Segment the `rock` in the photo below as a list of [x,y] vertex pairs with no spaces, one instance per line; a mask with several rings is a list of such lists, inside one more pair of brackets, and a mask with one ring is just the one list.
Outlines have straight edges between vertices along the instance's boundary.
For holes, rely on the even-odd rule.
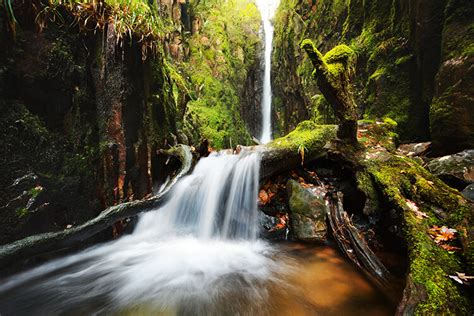
[[323,195],[323,191],[319,191],[312,189],[307,189],[294,180],[289,180],[287,186],[289,198],[290,214],[290,225],[293,237],[298,240],[305,241],[325,241],[327,229],[326,224],[326,215],[328,210]]
[[462,194],[466,199],[471,201],[474,202],[474,184],[469,184],[462,192]]
[[431,144],[431,142],[425,142],[421,143],[415,143],[403,144],[398,147],[397,151],[402,154],[410,157],[414,157],[422,155],[426,153],[426,151],[430,148]]
[[474,77],[474,68],[472,64],[474,61],[474,57],[459,57],[450,59],[444,62],[440,68],[436,81],[436,93],[430,109],[430,125],[434,152],[442,154],[448,154],[457,152],[465,149],[474,148],[474,104],[472,96],[472,84]]
[[468,185],[474,183],[474,149],[466,150],[456,154],[444,156],[430,161],[427,166],[430,172],[439,177],[450,185],[462,190]]

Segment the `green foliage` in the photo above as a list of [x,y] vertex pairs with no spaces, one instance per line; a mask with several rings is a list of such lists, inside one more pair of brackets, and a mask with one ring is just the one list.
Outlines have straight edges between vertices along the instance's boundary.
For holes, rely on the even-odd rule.
[[17,217],[22,218],[28,216],[29,212],[27,208],[25,207],[20,207],[22,208],[17,208],[15,212],[17,216]]
[[203,138],[210,140],[212,146],[219,149],[240,143],[249,144],[251,140],[240,115],[241,94],[248,70],[254,64],[260,40],[258,34],[260,23],[259,13],[254,3],[248,0],[238,2],[218,0],[195,3],[192,8],[194,13],[203,23],[202,28],[188,39],[190,54],[189,60],[180,63],[176,66],[181,69],[187,79],[186,86],[192,99],[187,105],[183,123],[184,131],[195,144]]
[[170,17],[165,14],[163,10],[160,10],[158,3],[141,0],[106,0],[98,2],[90,0],[49,0],[49,2],[43,3],[43,7],[39,8],[40,12],[35,20],[40,28],[44,28],[50,21],[66,23],[67,18],[63,16],[63,12],[67,12],[74,17],[74,24],[78,25],[80,29],[87,31],[104,29],[105,26],[109,25],[113,26],[119,41],[126,39],[131,40],[134,38],[142,47],[143,58],[146,58],[148,53],[154,53],[161,52],[162,48],[158,43],[165,38],[165,36],[176,29]]

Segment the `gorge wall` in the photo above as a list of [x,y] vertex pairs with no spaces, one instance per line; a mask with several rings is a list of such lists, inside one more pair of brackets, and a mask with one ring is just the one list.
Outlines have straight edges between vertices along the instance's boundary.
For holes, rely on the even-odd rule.
[[0,6],[0,41],[8,44],[0,51],[0,126],[3,134],[0,139],[1,155],[0,199],[6,202],[0,206],[0,244],[43,232],[63,229],[71,225],[77,225],[93,217],[106,207],[124,201],[142,198],[151,193],[153,185],[166,169],[166,160],[157,152],[178,143],[198,146],[202,139],[208,139],[212,147],[219,148],[251,143],[251,137],[242,117],[252,117],[249,109],[239,105],[249,90],[259,90],[247,82],[259,64],[258,59],[260,18],[256,6],[248,0],[235,3],[220,1],[192,1],[164,0],[149,5],[141,1],[119,3],[103,1],[93,5],[86,1],[73,5],[54,0],[45,8],[34,2],[14,3],[13,13]]
[[334,123],[334,117],[329,105],[319,92],[311,76],[312,70],[311,63],[299,47],[300,40],[311,38],[322,52],[327,52],[336,45],[342,43],[349,45],[356,51],[358,58],[356,73],[353,80],[361,118],[371,119],[389,117],[398,122],[398,132],[403,141],[417,141],[432,140],[434,149],[438,155],[474,147],[474,104],[468,93],[472,88],[472,73],[474,28],[473,24],[474,10],[469,1],[463,0],[440,1],[424,0],[411,1],[399,0],[387,0],[365,1],[359,0],[319,1],[283,0],[275,18],[274,65],[275,109],[274,116],[278,124],[274,127],[283,134],[293,129],[298,122],[304,119],[312,119],[320,123]]

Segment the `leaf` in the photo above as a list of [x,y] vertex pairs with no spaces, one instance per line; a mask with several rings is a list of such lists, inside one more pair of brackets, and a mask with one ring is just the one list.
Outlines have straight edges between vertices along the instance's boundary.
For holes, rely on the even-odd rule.
[[456,239],[457,230],[450,228],[446,226],[438,227],[440,226],[433,226],[433,227],[429,229],[429,234],[434,240],[437,244],[450,241]]
[[448,275],[449,277],[455,281],[460,284],[470,284],[471,280],[474,280],[474,276],[469,276],[464,273],[462,273],[456,272],[456,275]]
[[270,198],[266,191],[264,190],[260,190],[259,195],[259,200],[261,205],[265,205],[269,203],[270,199]]
[[418,207],[413,201],[406,199],[406,203],[409,209],[414,212],[416,217],[420,219],[427,218],[428,218],[428,215],[425,213],[421,211],[420,212]]

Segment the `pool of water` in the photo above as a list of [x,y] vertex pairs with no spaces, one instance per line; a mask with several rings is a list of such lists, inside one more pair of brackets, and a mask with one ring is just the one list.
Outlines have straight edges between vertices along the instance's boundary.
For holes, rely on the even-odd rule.
[[0,315],[87,315],[93,314],[136,315],[393,315],[394,307],[332,246],[314,246],[297,243],[284,243],[272,244],[262,241],[205,241],[193,238],[179,238],[143,244],[129,243],[125,237],[122,241],[101,246],[70,257],[57,260],[31,271],[15,276],[0,286]]

